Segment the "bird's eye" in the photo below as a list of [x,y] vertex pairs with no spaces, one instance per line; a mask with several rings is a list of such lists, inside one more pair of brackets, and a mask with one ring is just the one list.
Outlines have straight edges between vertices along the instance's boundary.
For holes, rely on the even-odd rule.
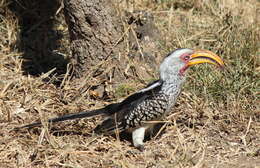
[[189,60],[189,56],[188,55],[184,57],[184,60]]

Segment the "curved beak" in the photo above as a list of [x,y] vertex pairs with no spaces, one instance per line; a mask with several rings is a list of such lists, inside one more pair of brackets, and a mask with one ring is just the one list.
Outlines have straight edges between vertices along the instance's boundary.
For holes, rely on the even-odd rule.
[[224,63],[222,59],[219,56],[212,52],[207,50],[195,50],[193,54],[190,57],[190,59],[187,65],[190,66],[197,64],[206,63],[214,64],[215,65],[221,68],[225,67],[224,66]]

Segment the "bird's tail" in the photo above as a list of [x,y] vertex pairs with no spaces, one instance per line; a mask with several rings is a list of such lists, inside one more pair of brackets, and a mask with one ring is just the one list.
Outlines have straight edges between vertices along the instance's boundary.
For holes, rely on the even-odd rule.
[[[82,118],[90,117],[98,115],[105,114],[106,110],[103,108],[101,109],[99,109],[91,111],[85,111],[78,113],[65,115],[60,117],[52,118],[48,120],[48,123],[52,123],[75,119]],[[40,122],[37,122],[30,124],[22,126],[23,127],[14,128],[17,129],[26,128],[30,128],[38,126],[40,126],[43,124]]]

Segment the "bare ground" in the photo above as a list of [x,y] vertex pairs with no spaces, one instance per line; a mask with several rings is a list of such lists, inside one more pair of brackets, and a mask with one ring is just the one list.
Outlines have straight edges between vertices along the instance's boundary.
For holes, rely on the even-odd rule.
[[[127,67],[113,64],[113,68],[107,66],[112,64],[108,61],[101,64],[108,67],[107,74],[115,67],[128,75],[128,79],[104,81],[99,78],[86,77],[80,86],[71,81],[66,58],[69,54],[67,29],[62,16],[62,10],[58,4],[51,13],[58,13],[52,17],[42,17],[39,7],[36,3],[23,4],[23,10],[14,12],[14,7],[4,0],[0,0],[0,126],[0,167],[148,167],[216,167],[256,168],[260,167],[260,125],[259,92],[259,16],[259,1],[237,1],[233,0],[216,2],[210,1],[142,1],[123,1],[117,5],[119,13],[125,10],[129,12],[138,11],[144,11],[152,14],[156,25],[162,36],[158,42],[159,48],[156,52],[160,61],[167,52],[179,47],[202,48],[209,49],[215,52],[225,60],[227,70],[220,72],[206,65],[193,68],[189,73],[184,91],[171,115],[167,117],[160,133],[146,142],[145,151],[141,152],[134,148],[130,142],[123,138],[102,136],[92,134],[92,130],[100,121],[99,117],[95,118],[64,122],[54,125],[51,129],[47,126],[30,130],[13,131],[13,128],[36,121],[64,114],[78,112],[88,109],[95,109],[111,102],[120,100],[129,94],[142,87],[157,76],[157,71],[138,59],[127,58],[131,49],[128,44],[129,39],[125,36],[126,53],[118,53],[117,58],[124,57],[128,64]],[[99,91],[93,90],[93,86],[105,85],[106,96],[100,96]],[[31,15],[31,20],[27,19],[28,23],[20,18]],[[129,25],[125,25],[125,31],[130,30]],[[131,75],[132,68],[136,71],[135,75]]]

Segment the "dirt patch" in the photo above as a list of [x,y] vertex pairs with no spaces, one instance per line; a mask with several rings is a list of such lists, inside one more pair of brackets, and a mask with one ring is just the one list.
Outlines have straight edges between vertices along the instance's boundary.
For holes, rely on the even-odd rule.
[[[108,72],[107,78],[98,77],[86,78],[81,81],[81,85],[74,85],[67,70],[66,63],[60,66],[59,61],[55,59],[49,59],[46,55],[52,56],[58,53],[60,58],[65,58],[70,54],[68,46],[68,32],[59,5],[53,9],[55,16],[42,19],[39,3],[27,1],[33,7],[19,6],[28,13],[23,14],[37,16],[31,24],[23,22],[28,29],[22,29],[19,18],[10,8],[10,3],[4,0],[0,1],[0,127],[0,167],[150,167],[239,167],[256,168],[260,166],[260,126],[259,103],[257,95],[259,72],[259,18],[259,1],[249,1],[215,2],[181,1],[143,1],[137,2],[123,1],[117,6],[119,11],[128,10],[132,15],[136,11],[145,11],[140,17],[145,16],[145,13],[152,14],[155,25],[160,33],[161,39],[152,44],[156,46],[153,51],[145,50],[145,44],[139,41],[143,53],[148,53],[148,58],[140,62],[139,55],[129,58],[130,52],[135,44],[130,42],[134,37],[127,32],[123,42],[125,46],[125,52],[118,54],[113,63],[107,61],[102,64]],[[226,70],[222,72],[216,71],[208,66],[202,66],[190,70],[183,92],[171,115],[167,117],[162,133],[146,141],[144,153],[136,150],[128,140],[117,137],[101,136],[94,135],[92,130],[101,121],[100,117],[65,122],[54,125],[49,130],[47,126],[29,130],[13,131],[13,128],[39,120],[44,120],[51,117],[98,108],[115,101],[120,100],[144,86],[152,80],[157,78],[157,72],[158,64],[154,64],[150,55],[159,61],[170,51],[180,47],[209,49],[220,55],[225,60]],[[144,34],[149,33],[148,28],[132,27],[137,32]],[[112,75],[115,69],[124,77],[118,82]],[[30,59],[32,68],[23,64]],[[51,23],[51,33],[45,29]],[[99,91],[94,90],[101,85],[105,87]],[[120,58],[124,60],[124,66],[120,65]],[[126,26],[124,30],[129,29],[129,24],[125,22]],[[32,69],[38,69],[35,76]],[[53,34],[59,35],[55,41]],[[149,59],[154,66],[149,65]]]

